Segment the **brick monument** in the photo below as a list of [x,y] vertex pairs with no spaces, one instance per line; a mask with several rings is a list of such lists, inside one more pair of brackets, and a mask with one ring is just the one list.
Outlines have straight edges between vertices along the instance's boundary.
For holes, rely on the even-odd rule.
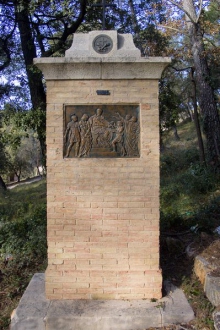
[[46,80],[47,90],[47,204],[48,238],[48,267],[46,271],[46,298],[51,299],[139,299],[161,297],[162,278],[159,263],[159,122],[158,99],[158,81],[163,70],[170,62],[169,58],[156,57],[142,58],[138,49],[134,45],[131,35],[122,35],[114,31],[94,31],[87,34],[74,34],[72,48],[66,51],[65,57],[45,58],[35,59],[35,63],[42,71]]

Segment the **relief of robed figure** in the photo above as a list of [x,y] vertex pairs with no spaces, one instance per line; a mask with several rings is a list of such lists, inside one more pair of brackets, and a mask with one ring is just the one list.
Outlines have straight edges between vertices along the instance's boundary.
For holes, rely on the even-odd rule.
[[124,141],[123,145],[124,149],[124,152],[125,156],[131,157],[135,157],[139,156],[139,141],[140,129],[139,125],[137,121],[137,117],[136,116],[132,116],[129,114],[127,114],[124,119],[118,112],[116,114],[119,118],[123,124],[124,128],[124,135],[123,133]]
[[95,148],[110,147],[112,134],[111,135],[111,130],[109,126],[109,122],[104,118],[102,109],[97,108],[99,109],[96,110],[96,114],[90,117],[89,120],[91,126],[92,140],[92,147]]
[[89,120],[89,116],[87,114],[83,114],[83,115],[79,123],[80,134],[81,138],[81,142],[80,146],[79,157],[86,156],[88,156],[92,146],[92,142],[91,127]]

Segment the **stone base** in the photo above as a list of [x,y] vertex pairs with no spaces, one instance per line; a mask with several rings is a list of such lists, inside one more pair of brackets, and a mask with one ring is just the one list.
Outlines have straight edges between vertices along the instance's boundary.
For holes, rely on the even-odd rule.
[[44,274],[39,273],[34,275],[22,298],[17,308],[12,315],[11,330],[28,330],[32,329],[39,330],[104,330],[139,330],[151,327],[160,327],[172,324],[186,323],[194,318],[194,314],[182,291],[169,283],[165,283],[165,288],[168,296],[154,302],[147,300],[109,300],[105,301],[101,300],[56,300],[50,301],[45,298],[44,279]]
[[[65,269],[66,265],[59,265],[60,267],[58,271],[50,270],[50,264],[45,273],[45,290],[46,298],[50,300],[125,300],[158,299],[162,298],[162,277],[161,270],[131,271],[116,270],[111,266],[113,270],[88,270],[88,266],[83,270],[69,271]],[[100,259],[100,264],[104,260]],[[60,272],[63,275],[59,275]]]

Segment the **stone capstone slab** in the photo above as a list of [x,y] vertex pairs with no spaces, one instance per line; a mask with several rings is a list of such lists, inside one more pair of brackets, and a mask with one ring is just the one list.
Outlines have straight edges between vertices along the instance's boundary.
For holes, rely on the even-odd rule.
[[167,281],[165,284],[167,295],[163,298],[154,302],[147,300],[74,300],[56,300],[50,301],[45,298],[44,287],[44,274],[37,272],[33,277],[12,316],[11,325],[11,330],[84,330],[142,330],[151,327],[159,327],[191,321],[194,317],[194,313],[182,291]]

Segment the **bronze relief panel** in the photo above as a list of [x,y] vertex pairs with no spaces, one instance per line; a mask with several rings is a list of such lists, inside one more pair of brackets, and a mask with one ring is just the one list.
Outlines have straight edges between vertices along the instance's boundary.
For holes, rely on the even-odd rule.
[[93,158],[91,157],[102,158],[122,157],[129,158],[136,158],[140,156],[140,130],[139,105],[64,105],[64,158],[82,157]]

